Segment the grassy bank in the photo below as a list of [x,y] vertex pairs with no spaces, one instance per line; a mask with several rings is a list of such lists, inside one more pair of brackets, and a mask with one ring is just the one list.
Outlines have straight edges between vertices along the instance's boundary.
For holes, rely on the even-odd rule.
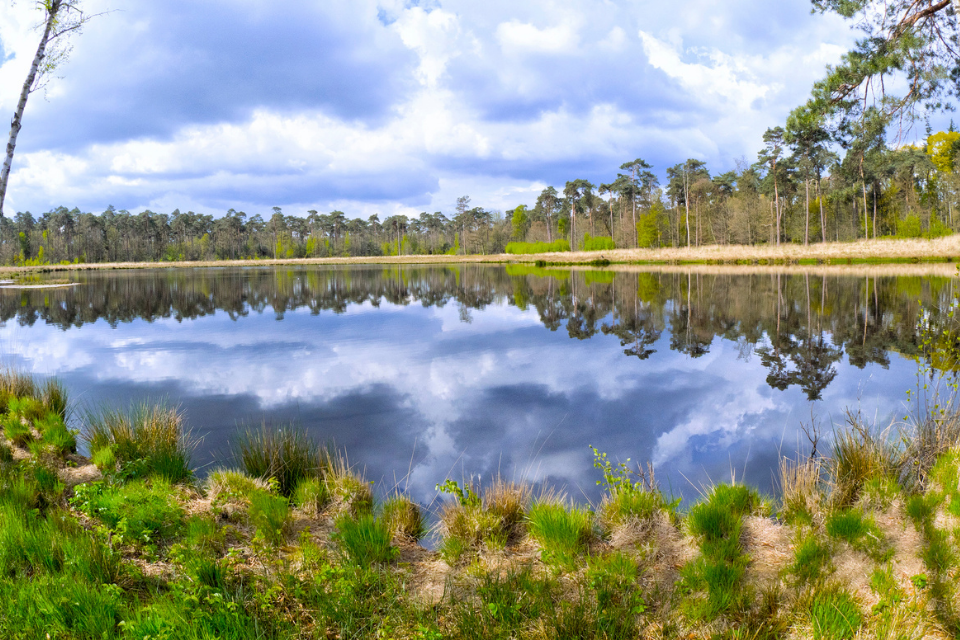
[[843,265],[960,262],[960,234],[930,240],[914,239],[864,240],[845,243],[827,243],[805,246],[796,244],[747,246],[732,245],[653,249],[617,249],[601,251],[482,255],[425,255],[256,260],[166,262],[130,262],[50,265],[19,267],[0,267],[0,277],[32,272],[126,269],[244,266],[382,264],[531,263],[542,262],[561,265],[587,265],[596,263],[654,265]]
[[[597,479],[606,492],[598,505],[575,504],[561,495],[500,479],[480,488],[442,479],[437,551],[420,546],[426,524],[422,508],[400,493],[375,501],[373,489],[338,456],[297,430],[252,429],[236,435],[230,459],[200,483],[190,472],[191,442],[176,411],[150,405],[84,415],[82,434],[66,428],[68,405],[62,387],[7,372],[0,379],[0,636],[12,638],[843,638],[954,638],[960,630],[960,423],[955,404],[921,411],[909,428],[879,433],[853,414],[828,446],[814,432],[811,439],[830,453],[780,461],[781,499],[774,500],[737,484],[710,486],[696,505],[682,505],[661,494],[652,471],[613,463],[594,450]],[[85,439],[91,457],[77,455],[77,437]]]

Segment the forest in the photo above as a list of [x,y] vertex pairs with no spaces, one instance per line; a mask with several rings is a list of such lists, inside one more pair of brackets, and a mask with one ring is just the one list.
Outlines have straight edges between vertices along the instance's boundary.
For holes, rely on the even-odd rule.
[[110,207],[98,214],[60,207],[36,216],[27,211],[0,220],[0,259],[5,264],[41,265],[68,262],[172,261],[436,254],[500,254],[513,242],[568,242],[574,249],[691,246],[719,244],[763,244],[832,242],[885,237],[940,237],[956,231],[955,213],[960,185],[960,132],[948,131],[929,135],[925,145],[888,146],[882,130],[849,144],[845,154],[839,155],[825,130],[801,132],[776,127],[764,134],[765,146],[755,162],[739,161],[735,170],[715,174],[702,162],[693,158],[666,169],[667,180],[661,185],[653,167],[640,158],[624,164],[610,182],[597,185],[577,178],[560,187],[547,186],[535,201],[504,212],[473,206],[469,196],[459,197],[455,211],[403,216],[352,218],[340,211],[287,215],[277,206],[268,215],[231,210],[220,216],[191,212],[131,212]]

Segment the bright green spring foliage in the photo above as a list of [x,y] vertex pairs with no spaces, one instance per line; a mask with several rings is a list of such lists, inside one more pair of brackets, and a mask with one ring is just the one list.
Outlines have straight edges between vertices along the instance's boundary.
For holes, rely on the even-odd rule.
[[593,237],[589,234],[585,234],[581,247],[581,251],[594,251],[611,250],[616,249],[615,241],[612,238],[603,236]]
[[568,241],[564,239],[560,239],[551,243],[541,242],[530,243],[524,242],[511,242],[507,244],[504,251],[508,254],[533,254],[570,251],[570,245]]

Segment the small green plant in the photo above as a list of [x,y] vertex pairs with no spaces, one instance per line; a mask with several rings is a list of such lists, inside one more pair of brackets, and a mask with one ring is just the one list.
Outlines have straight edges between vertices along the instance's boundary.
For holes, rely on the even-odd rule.
[[14,458],[12,450],[5,442],[0,442],[0,465],[12,462]]
[[587,510],[575,507],[568,508],[559,500],[548,499],[536,501],[531,507],[528,518],[529,534],[540,543],[544,561],[570,568],[574,566],[577,559],[586,549],[595,536],[592,514]]
[[258,478],[254,478],[241,471],[229,469],[217,469],[208,476],[207,483],[208,494],[215,505],[220,505],[230,503],[248,505],[251,495],[257,491],[269,490],[269,484]]
[[462,488],[458,482],[448,479],[442,484],[436,485],[436,490],[442,493],[452,495],[456,498],[459,504],[464,507],[479,507],[481,504],[481,499],[479,495],[473,491],[471,487],[465,483]]
[[649,518],[661,511],[673,513],[680,504],[680,498],[668,503],[658,488],[651,468],[638,474],[632,470],[628,464],[631,459],[618,463],[615,467],[608,459],[606,453],[602,453],[594,447],[590,446],[594,456],[593,466],[602,473],[602,479],[595,482],[608,492],[600,506],[600,519],[609,529],[631,520],[641,520]]
[[333,536],[344,556],[354,563],[362,567],[368,567],[373,564],[388,562],[394,559],[398,554],[398,550],[391,546],[392,535],[386,523],[369,514],[365,514],[355,518],[345,514],[336,520],[336,532]]
[[847,593],[837,590],[828,590],[821,593],[813,602],[810,608],[810,617],[815,640],[848,640],[854,637],[861,626],[863,622],[861,611],[855,600]]
[[249,497],[250,501],[249,515],[251,523],[256,527],[256,535],[273,545],[278,546],[284,542],[286,529],[290,516],[290,510],[287,498],[261,490],[252,492]]

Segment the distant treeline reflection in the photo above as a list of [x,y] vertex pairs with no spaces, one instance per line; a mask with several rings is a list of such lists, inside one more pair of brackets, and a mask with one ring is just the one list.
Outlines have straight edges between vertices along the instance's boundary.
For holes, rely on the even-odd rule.
[[[467,265],[454,267],[398,267],[205,269],[78,273],[80,286],[63,289],[5,291],[0,297],[0,320],[31,326],[40,321],[66,329],[102,320],[113,326],[138,319],[149,321],[165,318],[190,320],[222,311],[234,319],[271,310],[280,321],[286,312],[307,308],[313,313],[344,313],[350,305],[415,304],[434,308],[456,303],[462,322],[472,322],[471,312],[495,304],[535,310],[542,324],[551,331],[563,331],[579,341],[601,334],[617,337],[626,356],[645,360],[664,347],[695,358],[708,354],[717,337],[737,344],[742,358],[756,356],[768,371],[767,383],[780,390],[797,384],[811,400],[817,399],[838,373],[835,366],[845,354],[850,364],[862,368],[871,362],[886,367],[892,350],[914,358],[920,353],[915,323],[921,307],[931,310],[948,307],[957,286],[950,278],[821,276],[806,274],[707,275],[692,273],[622,273],[519,266],[497,267]],[[669,345],[660,338],[667,333]]]

